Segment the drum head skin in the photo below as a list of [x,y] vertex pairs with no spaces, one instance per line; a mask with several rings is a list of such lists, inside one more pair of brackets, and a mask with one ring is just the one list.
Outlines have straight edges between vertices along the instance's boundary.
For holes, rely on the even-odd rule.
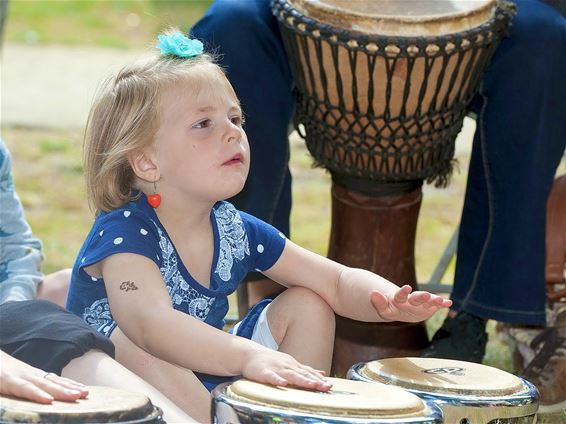
[[142,394],[104,387],[90,386],[88,398],[70,402],[55,401],[49,405],[32,402],[9,397],[0,397],[0,422],[57,423],[114,423],[131,421],[140,422],[147,422],[141,418],[152,416],[155,408],[147,397]]
[[366,417],[370,418],[381,417],[403,417],[422,416],[426,411],[426,406],[420,398],[402,389],[373,383],[368,383],[335,378],[329,378],[333,385],[331,391],[327,393],[305,390],[289,387],[276,387],[241,379],[226,387],[226,394],[231,398],[252,404],[282,409],[287,408],[296,411],[314,413],[322,415],[337,416]]
[[496,4],[496,0],[382,0],[288,0],[291,5],[304,15],[321,22],[343,29],[373,34],[397,36],[433,36],[461,32],[477,27],[486,22],[493,16]]
[[523,390],[523,383],[520,378],[499,369],[479,364],[454,360],[431,358],[389,358],[367,363],[359,370],[360,374],[368,379],[409,389],[442,394],[460,394],[480,396],[503,396],[512,395]]

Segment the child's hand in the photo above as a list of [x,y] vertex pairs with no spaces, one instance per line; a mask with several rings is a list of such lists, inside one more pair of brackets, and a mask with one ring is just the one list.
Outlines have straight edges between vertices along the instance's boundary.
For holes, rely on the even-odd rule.
[[441,308],[447,308],[452,305],[452,301],[430,293],[425,291],[418,291],[412,292],[412,288],[407,284],[400,288],[392,295],[386,296],[376,291],[371,293],[371,302],[379,317],[385,321],[393,321],[416,322],[426,320]]
[[261,383],[265,383],[277,386],[284,386],[291,385],[319,391],[328,391],[333,385],[324,379],[325,371],[316,370],[309,366],[303,365],[297,361],[291,356],[285,353],[267,349],[263,349],[255,352],[244,364],[242,371],[244,377]]

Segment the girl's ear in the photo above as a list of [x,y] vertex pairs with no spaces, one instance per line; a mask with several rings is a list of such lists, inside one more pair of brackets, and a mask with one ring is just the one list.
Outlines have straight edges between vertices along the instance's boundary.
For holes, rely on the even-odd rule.
[[142,180],[149,182],[153,182],[159,180],[160,176],[159,170],[153,158],[148,152],[144,150],[131,154],[128,158],[130,165],[136,176]]

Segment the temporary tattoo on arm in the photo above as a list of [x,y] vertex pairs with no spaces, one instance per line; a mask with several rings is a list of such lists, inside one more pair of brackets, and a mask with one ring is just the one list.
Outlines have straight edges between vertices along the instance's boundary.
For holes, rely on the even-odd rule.
[[133,281],[124,281],[119,285],[120,290],[128,292],[128,291],[133,290],[138,290],[138,288]]

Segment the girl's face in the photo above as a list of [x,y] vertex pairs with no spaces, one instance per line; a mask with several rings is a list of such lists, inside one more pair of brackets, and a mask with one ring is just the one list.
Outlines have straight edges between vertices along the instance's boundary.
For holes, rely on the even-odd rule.
[[242,113],[239,104],[226,80],[218,78],[214,80],[204,82],[198,90],[193,88],[187,83],[169,86],[161,96],[160,125],[151,149],[161,176],[156,186],[163,197],[175,195],[175,199],[215,202],[231,197],[241,191],[244,186],[249,170],[249,147],[247,137],[242,127]]

